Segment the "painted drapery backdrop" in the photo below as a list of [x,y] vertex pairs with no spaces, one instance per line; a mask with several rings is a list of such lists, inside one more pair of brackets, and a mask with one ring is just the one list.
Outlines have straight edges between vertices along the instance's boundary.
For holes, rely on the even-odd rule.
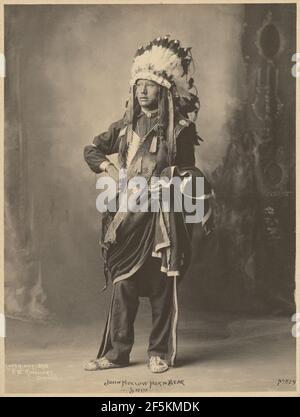
[[103,285],[103,266],[98,243],[100,231],[100,216],[96,209],[95,175],[90,172],[83,159],[83,147],[123,114],[128,93],[131,62],[137,47],[155,37],[169,34],[191,47],[196,66],[195,80],[202,103],[197,123],[198,133],[205,140],[196,150],[197,165],[205,172],[215,191],[214,211],[216,231],[204,239],[196,227],[193,244],[194,254],[193,261],[181,290],[182,306],[187,309],[221,309],[280,312],[290,312],[294,310],[295,148],[295,78],[291,75],[292,57],[296,49],[296,7],[290,4],[238,5],[99,5],[5,6],[5,49],[6,63],[5,94],[5,292],[7,316],[38,320],[56,317],[67,321],[91,320],[104,302],[100,292]]

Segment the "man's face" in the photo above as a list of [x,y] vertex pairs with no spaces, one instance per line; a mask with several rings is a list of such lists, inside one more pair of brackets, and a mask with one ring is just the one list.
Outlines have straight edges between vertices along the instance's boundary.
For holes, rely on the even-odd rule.
[[139,79],[136,84],[136,96],[141,107],[144,108],[151,110],[157,108],[158,104],[158,98],[159,86],[158,84],[154,82],[149,80]]

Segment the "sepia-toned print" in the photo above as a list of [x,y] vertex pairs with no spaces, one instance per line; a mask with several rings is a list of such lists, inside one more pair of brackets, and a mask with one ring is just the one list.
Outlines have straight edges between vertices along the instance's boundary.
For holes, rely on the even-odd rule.
[[296,47],[297,27],[296,3],[228,4],[41,4],[4,6],[4,52],[2,56],[4,87],[4,198],[5,220],[4,238],[5,356],[5,394],[38,394],[157,395],[263,393],[296,395],[296,343],[299,331],[299,315],[296,310],[296,209],[296,82],[300,72]]

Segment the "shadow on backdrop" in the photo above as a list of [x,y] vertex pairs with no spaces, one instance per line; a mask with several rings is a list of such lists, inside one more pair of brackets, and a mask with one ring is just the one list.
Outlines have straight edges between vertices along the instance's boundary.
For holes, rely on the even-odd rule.
[[[197,164],[212,182],[216,196],[214,208],[216,232],[204,238],[196,227],[194,238],[194,259],[181,289],[182,309],[188,311],[205,309],[260,312],[278,314],[294,312],[295,209],[295,79],[291,74],[291,58],[295,50],[296,32],[296,6],[291,4],[266,5],[181,5],[5,6],[5,52],[7,67],[5,86],[5,293],[7,316],[31,320],[46,320],[54,317],[61,321],[76,322],[95,320],[106,311],[107,300],[99,294],[104,282],[103,266],[98,243],[100,219],[95,206],[96,199],[95,178],[83,161],[83,147],[122,115],[128,92],[131,61],[137,47],[149,39],[169,33],[192,46],[196,67],[195,81],[199,88],[201,108],[197,124],[198,133],[205,140],[197,152]],[[176,25],[178,13],[182,24]]]

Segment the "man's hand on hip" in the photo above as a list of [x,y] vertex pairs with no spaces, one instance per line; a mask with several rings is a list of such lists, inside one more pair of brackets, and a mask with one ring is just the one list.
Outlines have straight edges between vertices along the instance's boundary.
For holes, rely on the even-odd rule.
[[117,168],[112,162],[108,161],[105,161],[100,164],[100,169],[104,172],[105,172],[118,184],[119,180],[119,171]]

